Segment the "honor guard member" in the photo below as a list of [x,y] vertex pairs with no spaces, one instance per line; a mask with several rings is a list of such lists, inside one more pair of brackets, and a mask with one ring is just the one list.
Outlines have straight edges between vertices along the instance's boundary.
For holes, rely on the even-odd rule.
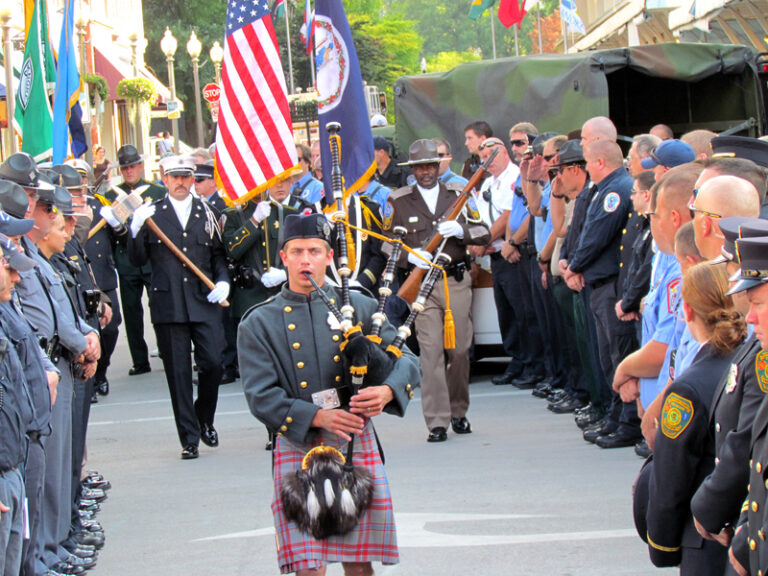
[[[750,443],[748,492],[741,508],[741,514],[731,543],[730,562],[738,574],[749,574],[754,576],[768,573],[768,546],[766,542],[765,510],[768,505],[768,404],[763,400],[755,416]],[[749,312],[746,319],[760,343],[760,348],[749,371],[754,371],[758,386],[762,388],[768,386],[768,237],[737,239],[735,252],[740,262],[741,270],[738,280],[729,293],[733,295],[745,294],[749,303]],[[730,541],[726,532],[719,539],[725,546]]]
[[222,233],[222,238],[227,255],[231,261],[230,267],[233,280],[230,313],[232,317],[238,323],[247,310],[278,292],[280,285],[286,280],[286,274],[279,259],[279,248],[283,235],[284,220],[287,215],[294,214],[295,210],[286,204],[289,198],[291,184],[289,180],[283,180],[273,185],[268,192],[268,199],[259,202],[254,199],[248,202],[245,206],[229,208],[225,211]]
[[214,208],[216,214],[221,215],[228,207],[220,192],[217,188],[214,176],[214,161],[210,160],[201,164],[196,164],[194,176],[195,176],[195,191],[201,198],[206,200],[210,206]]
[[[99,230],[89,237],[90,231],[86,232],[85,239],[81,238],[77,231],[81,224],[82,218],[78,218],[76,234],[81,241],[96,285],[102,294],[104,301],[110,304],[111,318],[100,330],[102,351],[94,378],[94,388],[99,395],[106,396],[109,392],[109,383],[107,377],[107,371],[118,340],[119,327],[122,322],[121,308],[118,296],[118,280],[113,250],[117,240],[117,236],[125,234],[127,229],[116,220],[110,208],[104,205],[100,199],[94,196],[86,195],[87,206],[92,216],[89,226],[91,230],[100,225]],[[76,160],[74,166],[82,177],[83,192],[89,188],[90,168],[84,161]],[[112,221],[103,226],[99,223],[103,220],[102,211]],[[73,206],[77,198],[77,190],[68,189],[73,195]]]
[[[758,355],[762,352],[760,341],[752,333],[737,351],[728,370],[721,378],[714,396],[711,412],[710,424],[714,431],[715,447],[715,468],[698,489],[691,503],[691,507],[698,531],[705,539],[723,536],[734,528],[738,520],[741,505],[746,497],[749,480],[749,457],[752,429],[757,412],[768,393],[768,380],[761,382],[758,377],[759,371],[755,369]],[[727,262],[728,273],[738,271],[739,262],[736,258],[735,241],[740,238],[768,236],[768,222],[756,219],[733,217],[720,220],[720,229],[725,238],[721,257],[710,262],[715,265]],[[749,303],[742,291],[734,295],[734,301],[742,313],[748,313]]]
[[589,290],[589,305],[596,329],[602,377],[598,379],[600,388],[598,409],[609,413],[610,420],[618,425],[616,429],[596,439],[596,444],[603,448],[634,446],[641,438],[640,425],[635,402],[622,403],[620,397],[612,391],[610,384],[617,365],[637,347],[634,327],[620,321],[616,316],[615,309],[618,300],[619,250],[621,232],[625,227],[631,207],[630,199],[633,181],[624,167],[621,149],[613,142],[598,140],[586,146],[584,153],[587,171],[598,188],[590,203],[579,244],[569,256],[569,265],[564,278],[571,287],[578,285]]
[[[27,432],[27,441],[24,476],[27,510],[27,530],[29,537],[25,539],[20,573],[24,576],[35,576],[35,560],[40,553],[41,507],[45,465],[43,438],[50,435],[51,397],[49,386],[55,387],[59,380],[59,372],[40,346],[38,338],[28,320],[22,315],[17,297],[14,291],[7,300],[0,299],[0,325],[6,332],[20,358],[34,409],[35,420]],[[0,247],[8,264],[5,270],[9,284],[6,288],[11,291],[19,279],[18,273],[30,271],[35,262],[22,254],[12,242],[2,242]],[[30,231],[34,221],[14,218],[0,211],[0,234],[16,239]],[[23,189],[14,183],[0,180],[0,196],[7,205],[11,205],[7,189],[14,189],[18,200],[17,213],[24,214],[27,198]]]
[[374,180],[384,186],[393,190],[407,185],[407,181],[409,174],[408,169],[400,166],[391,158],[392,150],[390,142],[383,136],[373,136],[374,159],[377,165],[377,169],[372,176]]
[[[126,334],[133,364],[128,375],[139,375],[151,371],[148,348],[144,339],[144,313],[142,303],[142,296],[145,288],[149,290],[151,278],[151,269],[148,264],[138,267],[131,263],[127,250],[128,234],[115,236],[114,257],[119,279],[119,288]],[[117,187],[129,194],[137,188],[147,187],[141,195],[143,199],[149,199],[153,202],[164,198],[167,191],[163,188],[144,179],[144,160],[133,145],[124,145],[118,151],[118,159],[120,172],[124,181]],[[110,189],[105,196],[110,203],[114,202],[118,196]]]
[[[0,534],[0,573],[14,576],[20,573],[25,527],[26,494],[22,470],[26,456],[26,434],[35,428],[36,415],[29,385],[26,380],[22,363],[9,333],[0,321],[0,439]],[[0,243],[3,247],[0,275],[0,303],[10,302],[12,286],[6,270],[9,264],[5,253],[14,246],[6,236],[0,234]],[[27,258],[24,266],[34,266]],[[20,259],[25,257],[13,250]]]
[[322,208],[322,204],[325,197],[325,191],[323,183],[312,176],[311,170],[311,153],[309,148],[305,145],[299,144],[296,148],[299,164],[301,168],[301,172],[295,176],[290,191],[290,198],[289,205],[301,213],[320,212]]
[[[342,562],[347,574],[371,575],[371,561],[393,564],[399,561],[391,499],[371,419],[383,411],[402,416],[419,380],[417,360],[406,347],[382,385],[365,387],[351,399],[344,378],[341,344],[343,339],[339,325],[305,275],[309,274],[333,302],[342,303],[341,291],[325,282],[325,273],[333,255],[330,248],[331,228],[324,215],[312,214],[307,216],[291,215],[286,218],[281,256],[289,278],[277,295],[254,307],[245,315],[239,327],[238,344],[244,390],[251,412],[276,435],[273,463],[274,488],[272,505],[281,573],[322,574],[327,563]],[[286,518],[280,495],[283,478],[299,470],[304,456],[311,448],[322,445],[336,448],[346,453],[351,434],[355,434],[354,464],[365,467],[373,476],[374,490],[372,504],[363,514],[356,527],[344,535],[315,540]],[[363,323],[363,334],[369,333],[376,301],[352,291],[349,296],[357,319]],[[380,335],[385,344],[395,337],[395,329],[385,320]]]
[[[21,279],[16,288],[24,314],[36,329],[41,343],[62,374],[56,390],[51,420],[52,434],[45,442],[46,461],[41,540],[42,549],[37,570],[53,569],[62,572],[67,564],[82,566],[86,562],[75,558],[63,547],[69,542],[72,513],[72,463],[74,380],[77,376],[88,378],[93,375],[100,352],[98,333],[77,315],[70,301],[61,276],[52,266],[42,247],[44,238],[50,234],[61,215],[56,207],[54,190],[41,190],[33,212],[35,225],[20,242],[24,252],[38,264],[34,269],[20,273]],[[77,539],[80,543],[86,535],[78,535]]]
[[[491,235],[476,210],[466,210],[455,220],[437,221],[446,213],[461,194],[461,189],[446,186],[438,181],[439,159],[435,142],[423,139],[414,141],[409,150],[409,161],[404,163],[412,168],[417,183],[413,186],[401,188],[391,194],[388,203],[388,215],[384,224],[385,231],[390,232],[398,225],[408,229],[404,241],[410,247],[423,247],[437,230],[446,240],[443,252],[451,258],[451,263],[447,266],[449,297],[455,324],[456,344],[454,350],[445,350],[443,344],[444,318],[447,306],[443,282],[436,285],[424,309],[417,318],[415,323],[423,375],[422,384],[422,410],[429,433],[428,442],[441,442],[447,440],[447,429],[450,424],[456,434],[471,433],[471,427],[466,415],[469,405],[469,350],[473,333],[471,315],[472,292],[467,245],[486,245]],[[430,264],[412,255],[403,254],[397,266],[406,271],[414,266],[425,268]],[[433,255],[418,248],[418,253],[431,262]]]
[[638,486],[635,490],[635,508],[645,510],[644,521],[640,513],[640,535],[648,544],[651,561],[658,567],[679,566],[681,576],[722,576],[727,564],[727,550],[718,542],[702,538],[696,531],[690,508],[691,499],[696,489],[715,466],[715,448],[710,426],[711,404],[721,375],[727,371],[736,349],[746,337],[746,324],[742,315],[734,309],[732,297],[726,295],[729,288],[727,274],[723,268],[700,263],[685,271],[682,287],[683,308],[687,325],[699,348],[691,365],[670,384],[665,392],[653,454],[642,471],[638,484],[648,483],[647,487]]
[[[209,160],[204,163],[197,163],[195,169],[195,181],[194,192],[212,208],[221,229],[223,230],[223,223],[222,216],[228,205],[217,188],[214,176],[214,160]],[[222,359],[224,369],[221,384],[228,384],[234,382],[239,376],[236,347],[236,334],[237,326],[229,314],[225,314],[224,330],[226,343]]]
[[[129,254],[135,267],[151,262],[150,310],[169,389],[179,438],[182,446],[181,459],[197,459],[199,440],[211,447],[219,446],[218,435],[213,425],[222,373],[221,358],[224,345],[222,302],[228,297],[230,289],[224,250],[215,217],[203,201],[190,194],[195,166],[191,159],[177,156],[165,162],[165,173],[169,191],[167,198],[139,207],[134,213],[130,229]],[[212,291],[208,289],[144,223],[151,217],[157,226],[216,286]],[[198,373],[198,399],[193,403],[191,349],[192,342]]]

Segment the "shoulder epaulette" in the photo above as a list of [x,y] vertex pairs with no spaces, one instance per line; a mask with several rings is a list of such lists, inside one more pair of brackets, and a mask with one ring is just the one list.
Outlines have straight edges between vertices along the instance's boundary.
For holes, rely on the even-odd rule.
[[453,182],[444,183],[447,189],[453,191],[461,193],[464,189],[464,185],[458,182],[455,182],[451,181]]
[[389,200],[395,200],[408,195],[412,193],[413,189],[410,185],[405,187],[402,187],[396,190],[389,195]]

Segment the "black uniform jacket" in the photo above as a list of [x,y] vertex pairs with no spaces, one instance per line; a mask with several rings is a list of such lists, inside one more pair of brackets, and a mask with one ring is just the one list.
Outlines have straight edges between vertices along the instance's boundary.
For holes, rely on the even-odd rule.
[[679,565],[682,556],[681,547],[700,548],[704,541],[695,529],[690,508],[691,499],[697,488],[714,467],[715,442],[710,426],[710,407],[721,376],[729,367],[733,353],[721,357],[710,344],[705,344],[699,351],[690,367],[671,384],[666,392],[654,449],[653,471],[650,479],[648,509],[646,514],[648,543],[651,560],[658,567]]
[[752,429],[757,412],[768,391],[768,380],[762,383],[758,379],[756,364],[758,354],[761,350],[760,342],[753,336],[739,348],[728,371],[721,379],[714,400],[711,412],[712,416],[710,424],[714,430],[716,451],[715,468],[698,489],[692,501],[692,511],[696,519],[711,533],[718,533],[727,525],[734,525],[738,519],[740,508],[747,494],[747,486],[749,482],[749,457]]
[[[128,241],[128,249],[131,262],[136,266],[141,266],[149,261],[153,270],[149,298],[152,323],[222,322],[220,305],[209,303],[206,298],[210,290],[190,269],[179,260],[145,224],[137,236]],[[217,231],[215,220],[198,197],[193,199],[191,212],[185,229],[183,229],[169,199],[165,198],[156,202],[156,212],[152,219],[162,231],[212,282],[229,281],[223,245]]]

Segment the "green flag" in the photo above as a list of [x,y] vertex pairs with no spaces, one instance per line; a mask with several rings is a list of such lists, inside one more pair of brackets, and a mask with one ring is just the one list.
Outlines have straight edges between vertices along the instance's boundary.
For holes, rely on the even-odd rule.
[[469,10],[469,18],[476,20],[484,12],[489,8],[495,4],[496,0],[473,0]]
[[[37,0],[25,44],[25,49],[16,101],[15,120],[22,137],[22,151],[29,153],[37,162],[50,158],[52,151],[52,135],[53,125],[51,105],[46,86],[48,78],[45,53],[51,54],[47,37],[42,34],[47,32],[47,24],[43,27],[41,23],[44,17],[40,9],[40,1]],[[55,67],[53,77],[55,82]]]

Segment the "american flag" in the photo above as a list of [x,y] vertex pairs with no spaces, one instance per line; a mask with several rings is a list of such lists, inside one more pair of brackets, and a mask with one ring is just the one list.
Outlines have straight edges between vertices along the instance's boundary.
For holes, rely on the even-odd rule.
[[221,81],[220,108],[216,146],[216,169],[220,185],[233,203],[243,203],[276,183],[290,176],[297,163],[297,159],[287,98],[287,91],[277,43],[267,0],[229,0],[226,24],[225,51]]

